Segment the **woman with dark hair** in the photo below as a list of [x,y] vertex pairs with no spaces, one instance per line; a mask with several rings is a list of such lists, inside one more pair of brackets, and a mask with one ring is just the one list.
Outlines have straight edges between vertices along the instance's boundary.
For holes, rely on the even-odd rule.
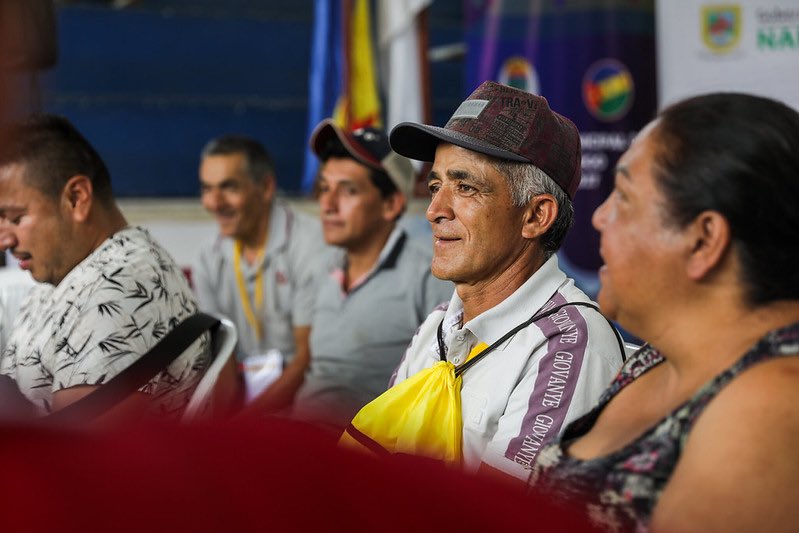
[[728,93],[695,97],[667,108],[641,132],[617,164],[614,192],[594,213],[593,222],[601,234],[602,286],[598,299],[603,312],[649,343],[628,361],[594,410],[568,427],[561,440],[542,449],[529,481],[537,489],[551,491],[556,497],[580,501],[594,521],[613,530],[713,531],[794,530],[799,526],[799,272],[796,249],[799,244],[799,112],[766,98]]

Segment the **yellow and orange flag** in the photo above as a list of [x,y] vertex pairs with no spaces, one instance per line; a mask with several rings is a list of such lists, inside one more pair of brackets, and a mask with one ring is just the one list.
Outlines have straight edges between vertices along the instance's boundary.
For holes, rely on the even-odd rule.
[[378,78],[376,74],[372,29],[373,25],[369,0],[343,0],[342,5],[344,32],[344,68],[343,91],[337,102],[333,117],[339,125],[350,130],[368,126],[382,126],[382,112],[378,89]]

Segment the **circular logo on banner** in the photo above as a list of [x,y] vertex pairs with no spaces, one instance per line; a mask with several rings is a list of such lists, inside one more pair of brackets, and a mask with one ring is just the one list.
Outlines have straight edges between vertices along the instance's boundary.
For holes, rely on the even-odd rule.
[[497,82],[534,94],[539,94],[539,88],[538,79],[534,68],[530,61],[523,57],[519,56],[514,56],[505,60],[500,69]]
[[623,117],[631,107],[634,93],[634,84],[631,74],[623,64],[614,59],[601,59],[590,66],[583,79],[582,93],[585,106],[592,115],[599,120],[608,122],[617,120]]

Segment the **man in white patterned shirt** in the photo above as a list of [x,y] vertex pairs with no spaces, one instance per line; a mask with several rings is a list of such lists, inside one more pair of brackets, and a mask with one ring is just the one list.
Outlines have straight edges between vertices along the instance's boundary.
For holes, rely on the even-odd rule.
[[[0,247],[10,250],[24,269],[43,285],[37,286],[23,304],[0,362],[0,374],[11,377],[40,415],[57,411],[90,393],[138,359],[177,324],[197,310],[196,302],[187,282],[169,254],[142,229],[129,227],[113,198],[108,170],[96,151],[65,118],[41,114],[5,129],[0,145]],[[108,418],[141,416],[146,413],[178,418],[208,360],[207,337],[201,337],[154,379],[107,413]]]

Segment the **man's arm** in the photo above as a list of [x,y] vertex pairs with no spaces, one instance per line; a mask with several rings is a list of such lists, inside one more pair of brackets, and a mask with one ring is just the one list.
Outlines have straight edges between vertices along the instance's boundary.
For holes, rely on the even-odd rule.
[[[150,398],[146,393],[136,392],[91,422],[92,426],[109,427],[135,423],[141,420],[146,414]],[[68,388],[57,391],[53,394],[53,411],[56,412],[78,401],[100,387],[83,385]]]
[[310,363],[310,349],[309,345],[310,333],[310,326],[293,327],[295,343],[295,353],[293,359],[284,369],[280,377],[255,399],[242,411],[242,415],[254,415],[271,413],[290,406],[293,402],[296,392],[303,383],[305,373]]
[[13,379],[7,375],[0,375],[0,419],[5,421],[14,420],[21,420],[36,417],[36,410],[33,404],[29,402],[25,396],[21,393]]

